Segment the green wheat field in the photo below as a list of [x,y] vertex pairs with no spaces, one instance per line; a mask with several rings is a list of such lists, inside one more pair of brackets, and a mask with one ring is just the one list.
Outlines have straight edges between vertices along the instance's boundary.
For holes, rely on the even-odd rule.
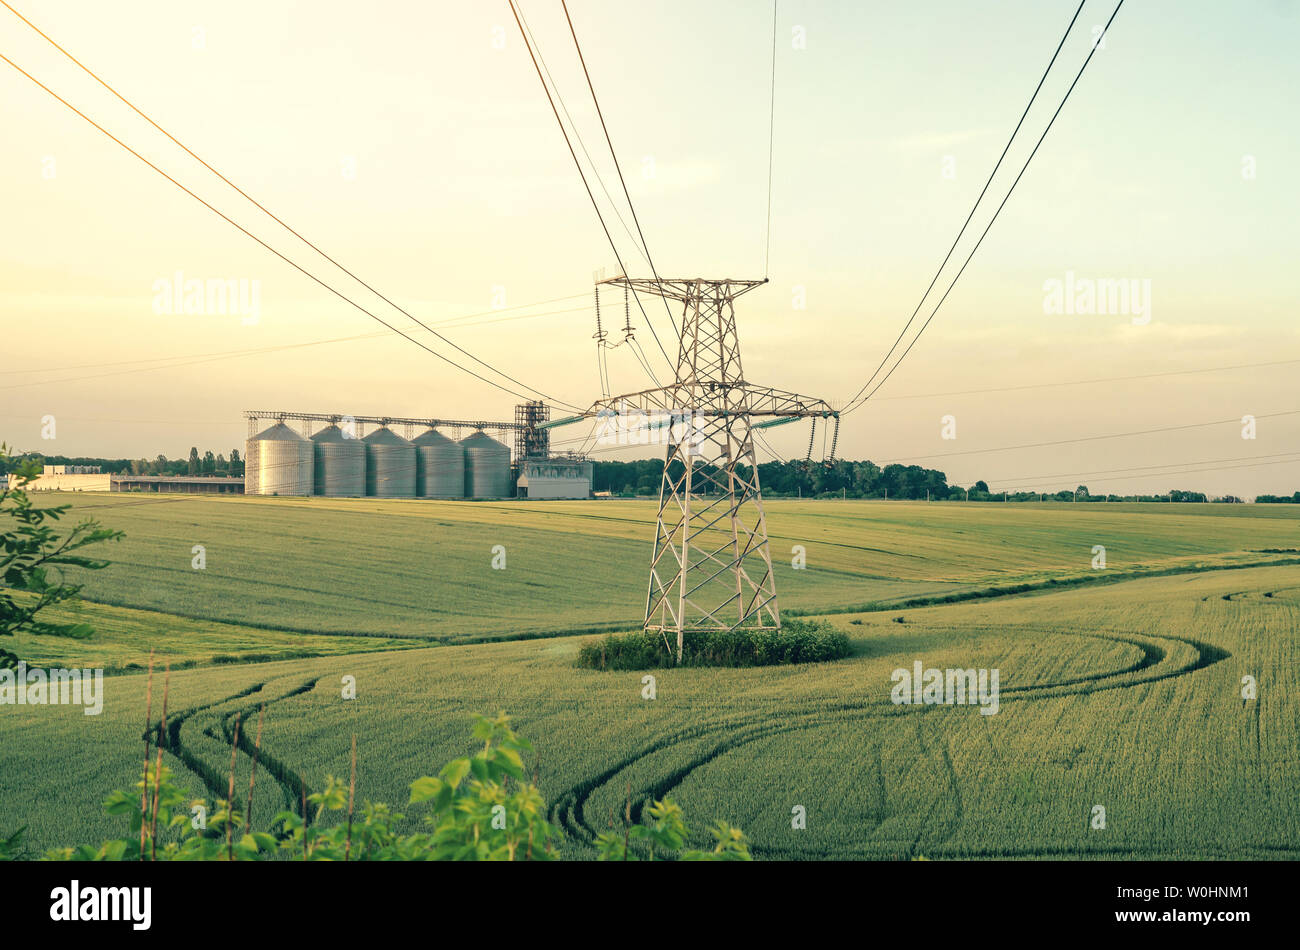
[[[470,713],[505,710],[538,750],[533,766],[570,858],[592,857],[592,839],[653,798],[672,795],[699,834],[717,818],[745,829],[757,859],[1060,858],[1300,858],[1300,506],[1069,503],[1016,505],[846,501],[768,501],[768,526],[783,611],[828,619],[851,636],[853,655],[837,662],[792,667],[656,670],[657,699],[642,699],[642,673],[576,669],[577,648],[592,636],[639,626],[655,507],[650,501],[488,503],[85,494],[44,497],[127,533],[102,551],[113,566],[85,577],[84,602],[61,613],[96,627],[89,642],[23,637],[5,645],[33,664],[106,668],[103,714],[68,706],[0,707],[0,834],[23,827],[36,850],[121,835],[125,823],[103,814],[102,799],[136,780],[141,764],[148,654],[170,664],[171,765],[183,785],[211,799],[226,793],[234,716],[266,707],[258,783],[264,818],[349,770],[351,736],[358,739],[358,798],[405,804],[409,781],[470,750]],[[891,673],[919,661],[926,667],[999,669],[1000,711],[985,717],[975,705],[894,705]],[[246,786],[251,759],[240,751],[235,782]],[[506,547],[506,570],[491,569],[494,545]],[[343,699],[343,676],[356,677],[356,699]],[[795,545],[806,549],[806,570],[791,568]],[[1257,683],[1257,698],[1242,700],[1243,676]],[[1094,569],[1094,545],[1106,547],[1106,568]],[[806,829],[791,827],[796,805],[806,810]],[[194,546],[203,545],[204,570],[193,569]],[[1093,828],[1096,805],[1105,808],[1106,828]]]

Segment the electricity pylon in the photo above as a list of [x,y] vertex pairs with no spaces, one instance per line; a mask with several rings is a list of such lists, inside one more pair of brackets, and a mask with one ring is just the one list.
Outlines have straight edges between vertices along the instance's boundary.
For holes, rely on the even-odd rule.
[[677,660],[681,663],[684,631],[724,631],[739,628],[780,629],[780,616],[752,436],[752,431],[807,417],[838,418],[838,413],[822,401],[744,381],[733,300],[767,280],[639,279],[620,277],[602,281],[683,304],[675,379],[671,385],[601,400],[583,415],[558,421],[556,425],[594,416],[605,420],[606,439],[616,418],[627,435],[660,435],[667,444],[643,628],[676,635]]

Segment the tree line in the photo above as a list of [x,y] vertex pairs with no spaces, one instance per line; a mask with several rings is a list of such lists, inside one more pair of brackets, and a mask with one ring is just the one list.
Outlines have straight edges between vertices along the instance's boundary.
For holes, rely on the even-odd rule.
[[238,449],[231,449],[229,456],[209,450],[201,454],[196,447],[192,447],[187,457],[172,459],[160,454],[153,459],[112,459],[27,453],[7,459],[0,459],[0,475],[7,475],[25,460],[34,460],[43,465],[98,466],[103,473],[121,475],[184,476],[211,476],[216,477],[241,476],[245,474],[244,461]]
[[[975,501],[1038,501],[1043,500],[1089,502],[1118,501],[1155,502],[1239,502],[1244,499],[1230,495],[1211,498],[1207,493],[1176,489],[1158,494],[1092,494],[1086,485],[1054,492],[992,490],[984,479],[967,486],[949,483],[944,472],[915,465],[888,464],[882,467],[870,461],[838,460],[829,465],[796,460],[763,462],[758,464],[759,482],[765,496],[776,497],[827,497]],[[662,458],[627,461],[598,461],[593,463],[593,491],[622,496],[657,495],[665,466]],[[713,470],[701,465],[692,481],[692,490],[708,494],[713,489],[709,477]],[[1261,495],[1254,500],[1261,503],[1300,503],[1300,491],[1291,496]],[[676,476],[680,477],[680,463],[675,462]],[[747,467],[739,466],[745,477],[750,473]]]
[[[890,464],[882,467],[870,461],[837,460],[830,465],[795,460],[759,463],[759,480],[764,494],[773,497],[839,497],[865,499],[878,498],[918,500],[1006,501],[1157,502],[1240,503],[1246,499],[1233,495],[1211,497],[1203,492],[1176,489],[1156,494],[1092,494],[1085,485],[1055,492],[1021,491],[997,492],[981,479],[968,486],[949,484],[945,473],[915,465]],[[160,454],[154,459],[110,459],[29,453],[0,461],[0,475],[7,475],[23,459],[36,459],[42,464],[99,466],[104,473],[126,475],[195,476],[244,476],[246,466],[239,450],[233,448],[228,455],[191,448],[187,457],[172,459]],[[626,461],[594,461],[592,490],[620,496],[654,496],[659,492],[665,461],[657,458]],[[1300,490],[1291,495],[1260,494],[1253,500],[1258,503],[1300,503]],[[709,467],[700,466],[693,481],[693,490],[709,494]],[[748,477],[748,468],[739,468]]]

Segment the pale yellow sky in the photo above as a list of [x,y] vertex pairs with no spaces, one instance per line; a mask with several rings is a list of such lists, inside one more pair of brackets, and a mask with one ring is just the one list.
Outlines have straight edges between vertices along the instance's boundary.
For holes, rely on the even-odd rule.
[[[1300,415],[1262,417],[1297,408],[1296,364],[1080,386],[922,398],[902,397],[1300,359],[1292,272],[1300,243],[1294,103],[1300,23],[1292,3],[1127,3],[988,238],[929,329],[876,398],[843,421],[839,455],[880,461],[918,458],[960,483],[1155,491],[1173,486],[1249,494],[1300,489],[1296,462],[1149,478],[1074,478],[1092,472],[1300,454]],[[241,1],[201,6],[140,0],[127,4],[10,2],[221,172],[386,295],[427,323],[528,303],[590,293],[593,270],[618,271],[505,4]],[[383,330],[169,184],[8,66],[0,62],[0,315],[0,438],[26,450],[121,457],[242,448],[245,408],[510,419],[515,401],[393,335],[232,357],[220,356]],[[739,305],[746,378],[843,403],[866,379],[906,320],[962,223],[1077,4],[1073,2],[867,4],[782,0],[779,19],[770,284]],[[771,7],[765,0],[642,3],[573,1],[570,6],[650,248],[663,275],[763,277]],[[278,250],[395,324],[409,322],[300,244],[127,109],[2,7],[0,51]],[[443,331],[456,343],[541,391],[584,406],[599,396],[588,296],[482,318]],[[608,188],[619,193],[558,2],[527,0],[521,6]],[[1130,315],[1044,313],[1044,285],[1067,276],[1150,281],[1150,321],[1139,326]],[[1090,0],[991,192],[1000,199],[1084,57],[1112,4]],[[257,281],[259,315],[155,313],[157,286],[180,271],[187,278]],[[1223,420],[1261,416],[1254,441],[1235,423],[1136,437],[986,453],[985,449]],[[615,390],[643,389],[646,378],[624,347],[610,355]],[[769,435],[780,452],[802,455],[808,430],[790,425]],[[617,219],[610,227],[633,273],[647,274]],[[942,416],[955,415],[958,439],[941,440]],[[57,418],[57,439],[41,440],[44,415]],[[461,362],[469,362],[421,331],[418,337]]]

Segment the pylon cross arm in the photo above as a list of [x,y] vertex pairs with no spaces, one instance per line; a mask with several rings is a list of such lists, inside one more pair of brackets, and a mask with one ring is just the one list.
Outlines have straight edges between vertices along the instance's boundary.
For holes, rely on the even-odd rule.
[[612,397],[595,402],[584,414],[589,417],[634,412],[648,414],[694,413],[710,417],[747,416],[770,417],[838,417],[838,413],[824,400],[778,389],[739,382],[686,381],[670,385]]

